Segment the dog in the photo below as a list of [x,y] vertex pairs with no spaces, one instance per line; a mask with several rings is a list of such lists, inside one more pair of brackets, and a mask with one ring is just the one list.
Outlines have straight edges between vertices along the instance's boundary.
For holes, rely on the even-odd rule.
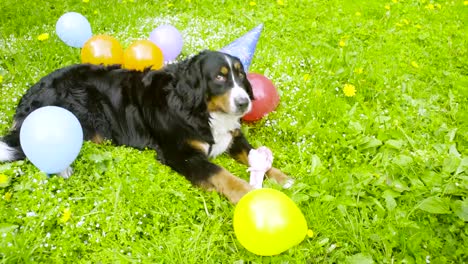
[[[59,69],[44,77],[27,91],[18,104],[11,130],[0,141],[0,162],[13,161],[26,158],[20,144],[19,135],[23,120],[33,111],[44,106],[57,106],[69,110],[78,118],[83,130],[84,139],[97,143],[109,140],[116,145],[124,145],[139,149],[154,149],[158,160],[183,176],[195,185],[208,190],[215,190],[225,196],[234,204],[253,188],[244,180],[235,176],[222,167],[211,162],[211,158],[226,152],[238,161],[248,166],[248,156],[252,147],[242,132],[240,120],[242,116],[251,110],[253,97],[252,89],[240,60],[236,57],[217,51],[203,51],[198,54],[183,61],[167,65],[160,70],[147,69],[140,71],[124,69],[119,65],[105,66],[101,65],[79,64]],[[265,173],[268,177],[283,185],[290,185],[292,181],[289,177],[278,169],[273,167]],[[58,175],[67,178],[72,174],[71,167]]]

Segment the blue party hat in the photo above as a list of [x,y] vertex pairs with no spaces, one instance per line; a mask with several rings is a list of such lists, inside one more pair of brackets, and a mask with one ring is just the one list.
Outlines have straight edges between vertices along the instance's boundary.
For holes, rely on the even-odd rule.
[[248,72],[260,35],[263,28],[263,24],[259,25],[247,33],[243,36],[239,38],[220,50],[220,51],[231,55],[239,58],[243,64],[245,72]]

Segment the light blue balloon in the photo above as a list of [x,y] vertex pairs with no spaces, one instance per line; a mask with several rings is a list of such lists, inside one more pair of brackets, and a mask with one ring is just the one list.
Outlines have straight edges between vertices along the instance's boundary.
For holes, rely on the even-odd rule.
[[56,32],[59,38],[68,45],[77,48],[81,48],[85,43],[88,39],[92,37],[92,32],[90,24],[86,18],[82,15],[78,13],[74,12],[68,12],[61,16],[58,20],[56,24]]
[[27,158],[37,167],[42,171],[48,174],[55,174],[64,171],[77,157],[81,149],[83,141],[83,130],[77,118],[69,111],[63,108],[55,106],[47,106],[38,109],[29,114],[23,122],[20,132],[20,144]]

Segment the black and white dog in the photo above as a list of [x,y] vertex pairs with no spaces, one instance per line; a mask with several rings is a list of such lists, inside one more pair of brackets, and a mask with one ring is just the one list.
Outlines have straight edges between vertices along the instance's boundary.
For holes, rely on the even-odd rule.
[[[231,202],[235,203],[252,188],[247,182],[233,175],[225,169],[209,161],[209,158],[227,152],[239,162],[248,165],[248,154],[252,148],[240,130],[240,118],[251,109],[252,89],[239,59],[221,52],[206,51],[179,63],[168,65],[159,71],[147,70],[142,72],[123,69],[119,66],[101,66],[85,64],[75,65],[60,69],[46,76],[28,90],[19,102],[14,119],[14,123],[8,135],[4,136],[0,142],[0,162],[19,160],[25,157],[19,142],[19,134],[22,123],[28,114],[40,107],[52,105],[62,107],[72,112],[81,123],[85,139],[98,143],[110,139],[114,144],[130,146],[139,149],[151,148],[155,150],[160,161],[184,176],[195,185],[208,189],[213,189],[225,195]],[[290,179],[278,169],[272,168],[267,172],[267,176],[282,184],[290,184]],[[70,168],[61,175],[67,178],[72,173]]]

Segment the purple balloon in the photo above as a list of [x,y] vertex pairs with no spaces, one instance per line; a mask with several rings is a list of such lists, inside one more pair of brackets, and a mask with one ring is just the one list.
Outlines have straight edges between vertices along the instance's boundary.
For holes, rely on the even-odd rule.
[[165,61],[171,61],[175,59],[180,53],[182,49],[183,43],[182,35],[176,28],[171,25],[161,25],[153,30],[150,34],[149,40],[156,44],[162,51]]

